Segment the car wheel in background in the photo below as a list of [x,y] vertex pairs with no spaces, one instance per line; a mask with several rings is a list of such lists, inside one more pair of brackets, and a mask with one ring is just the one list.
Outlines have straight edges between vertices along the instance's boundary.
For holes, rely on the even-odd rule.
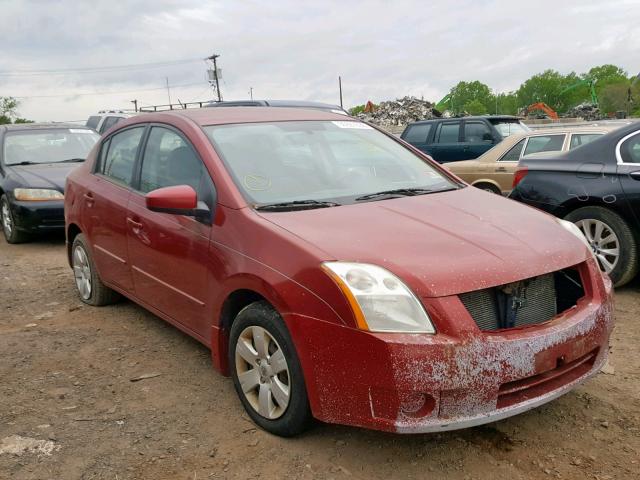
[[0,199],[0,220],[2,224],[2,228],[6,241],[11,244],[23,243],[29,240],[30,236],[24,232],[17,230],[8,199],[5,194]]
[[241,310],[232,325],[229,342],[229,363],[235,388],[245,409],[254,422],[267,431],[276,435],[287,437],[297,435],[309,427],[312,418],[302,372],[292,340],[280,315],[266,302],[255,302]]
[[637,246],[633,232],[625,220],[616,213],[603,207],[583,207],[568,214],[565,219],[577,225],[584,234],[590,244],[602,270],[608,274],[616,287],[622,286],[634,278],[638,269]]
[[500,189],[494,185],[493,184],[485,183],[477,183],[479,184],[474,184],[473,186],[482,190],[497,194],[502,195],[502,193]]
[[101,306],[114,303],[120,298],[119,294],[102,283],[97,271],[83,234],[78,234],[73,241],[71,253],[71,262],[75,281],[78,293],[82,301],[90,305],[97,306]]

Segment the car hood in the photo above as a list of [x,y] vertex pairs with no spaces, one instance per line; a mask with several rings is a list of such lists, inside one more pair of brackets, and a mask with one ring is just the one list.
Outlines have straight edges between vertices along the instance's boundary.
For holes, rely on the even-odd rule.
[[325,259],[369,263],[383,266],[404,280],[418,296],[438,297],[486,288],[532,277],[582,263],[589,254],[583,243],[560,225],[552,216],[516,202],[467,186],[460,190],[312,210],[259,214],[263,217],[324,252]]
[[73,169],[78,167],[81,163],[44,163],[46,164],[32,165],[14,166],[8,167],[13,175],[14,179],[21,187],[32,188],[40,188],[53,189],[64,192],[66,178]]

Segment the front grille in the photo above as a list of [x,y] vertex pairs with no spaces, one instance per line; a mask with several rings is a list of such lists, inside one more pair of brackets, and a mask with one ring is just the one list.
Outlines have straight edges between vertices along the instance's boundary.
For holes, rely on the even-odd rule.
[[496,287],[460,294],[459,297],[480,329],[486,331],[523,327],[547,322],[558,314],[576,305],[577,301],[584,296],[584,291],[578,270],[573,269],[564,270]]

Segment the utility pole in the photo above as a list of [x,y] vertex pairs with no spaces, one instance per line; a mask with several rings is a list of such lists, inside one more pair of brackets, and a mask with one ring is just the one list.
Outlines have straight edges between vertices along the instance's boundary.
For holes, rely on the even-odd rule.
[[207,59],[212,61],[214,66],[213,70],[216,88],[219,103],[222,99],[219,84],[219,82],[217,64],[216,60],[220,55],[216,54],[212,54],[209,58],[208,56]]
[[137,99],[135,99],[130,102],[134,104],[134,110],[137,114],[138,110],[138,103]]
[[170,90],[168,77],[164,77],[166,78],[166,85],[168,96],[169,105],[171,105],[171,101]]
[[339,83],[339,87],[340,103],[340,107],[343,108],[343,96],[342,91],[341,76],[338,77]]
[[250,95],[250,99],[253,100],[253,87],[250,87],[249,90]]

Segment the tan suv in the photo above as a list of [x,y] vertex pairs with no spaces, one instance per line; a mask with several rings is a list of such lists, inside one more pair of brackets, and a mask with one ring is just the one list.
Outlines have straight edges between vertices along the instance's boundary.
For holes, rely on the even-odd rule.
[[609,129],[601,127],[565,128],[556,127],[552,129],[541,129],[519,134],[511,135],[476,159],[449,163],[444,166],[473,186],[496,193],[508,194],[512,187],[513,176],[519,161],[523,156],[535,153],[551,151],[566,151],[585,144],[609,131]]

